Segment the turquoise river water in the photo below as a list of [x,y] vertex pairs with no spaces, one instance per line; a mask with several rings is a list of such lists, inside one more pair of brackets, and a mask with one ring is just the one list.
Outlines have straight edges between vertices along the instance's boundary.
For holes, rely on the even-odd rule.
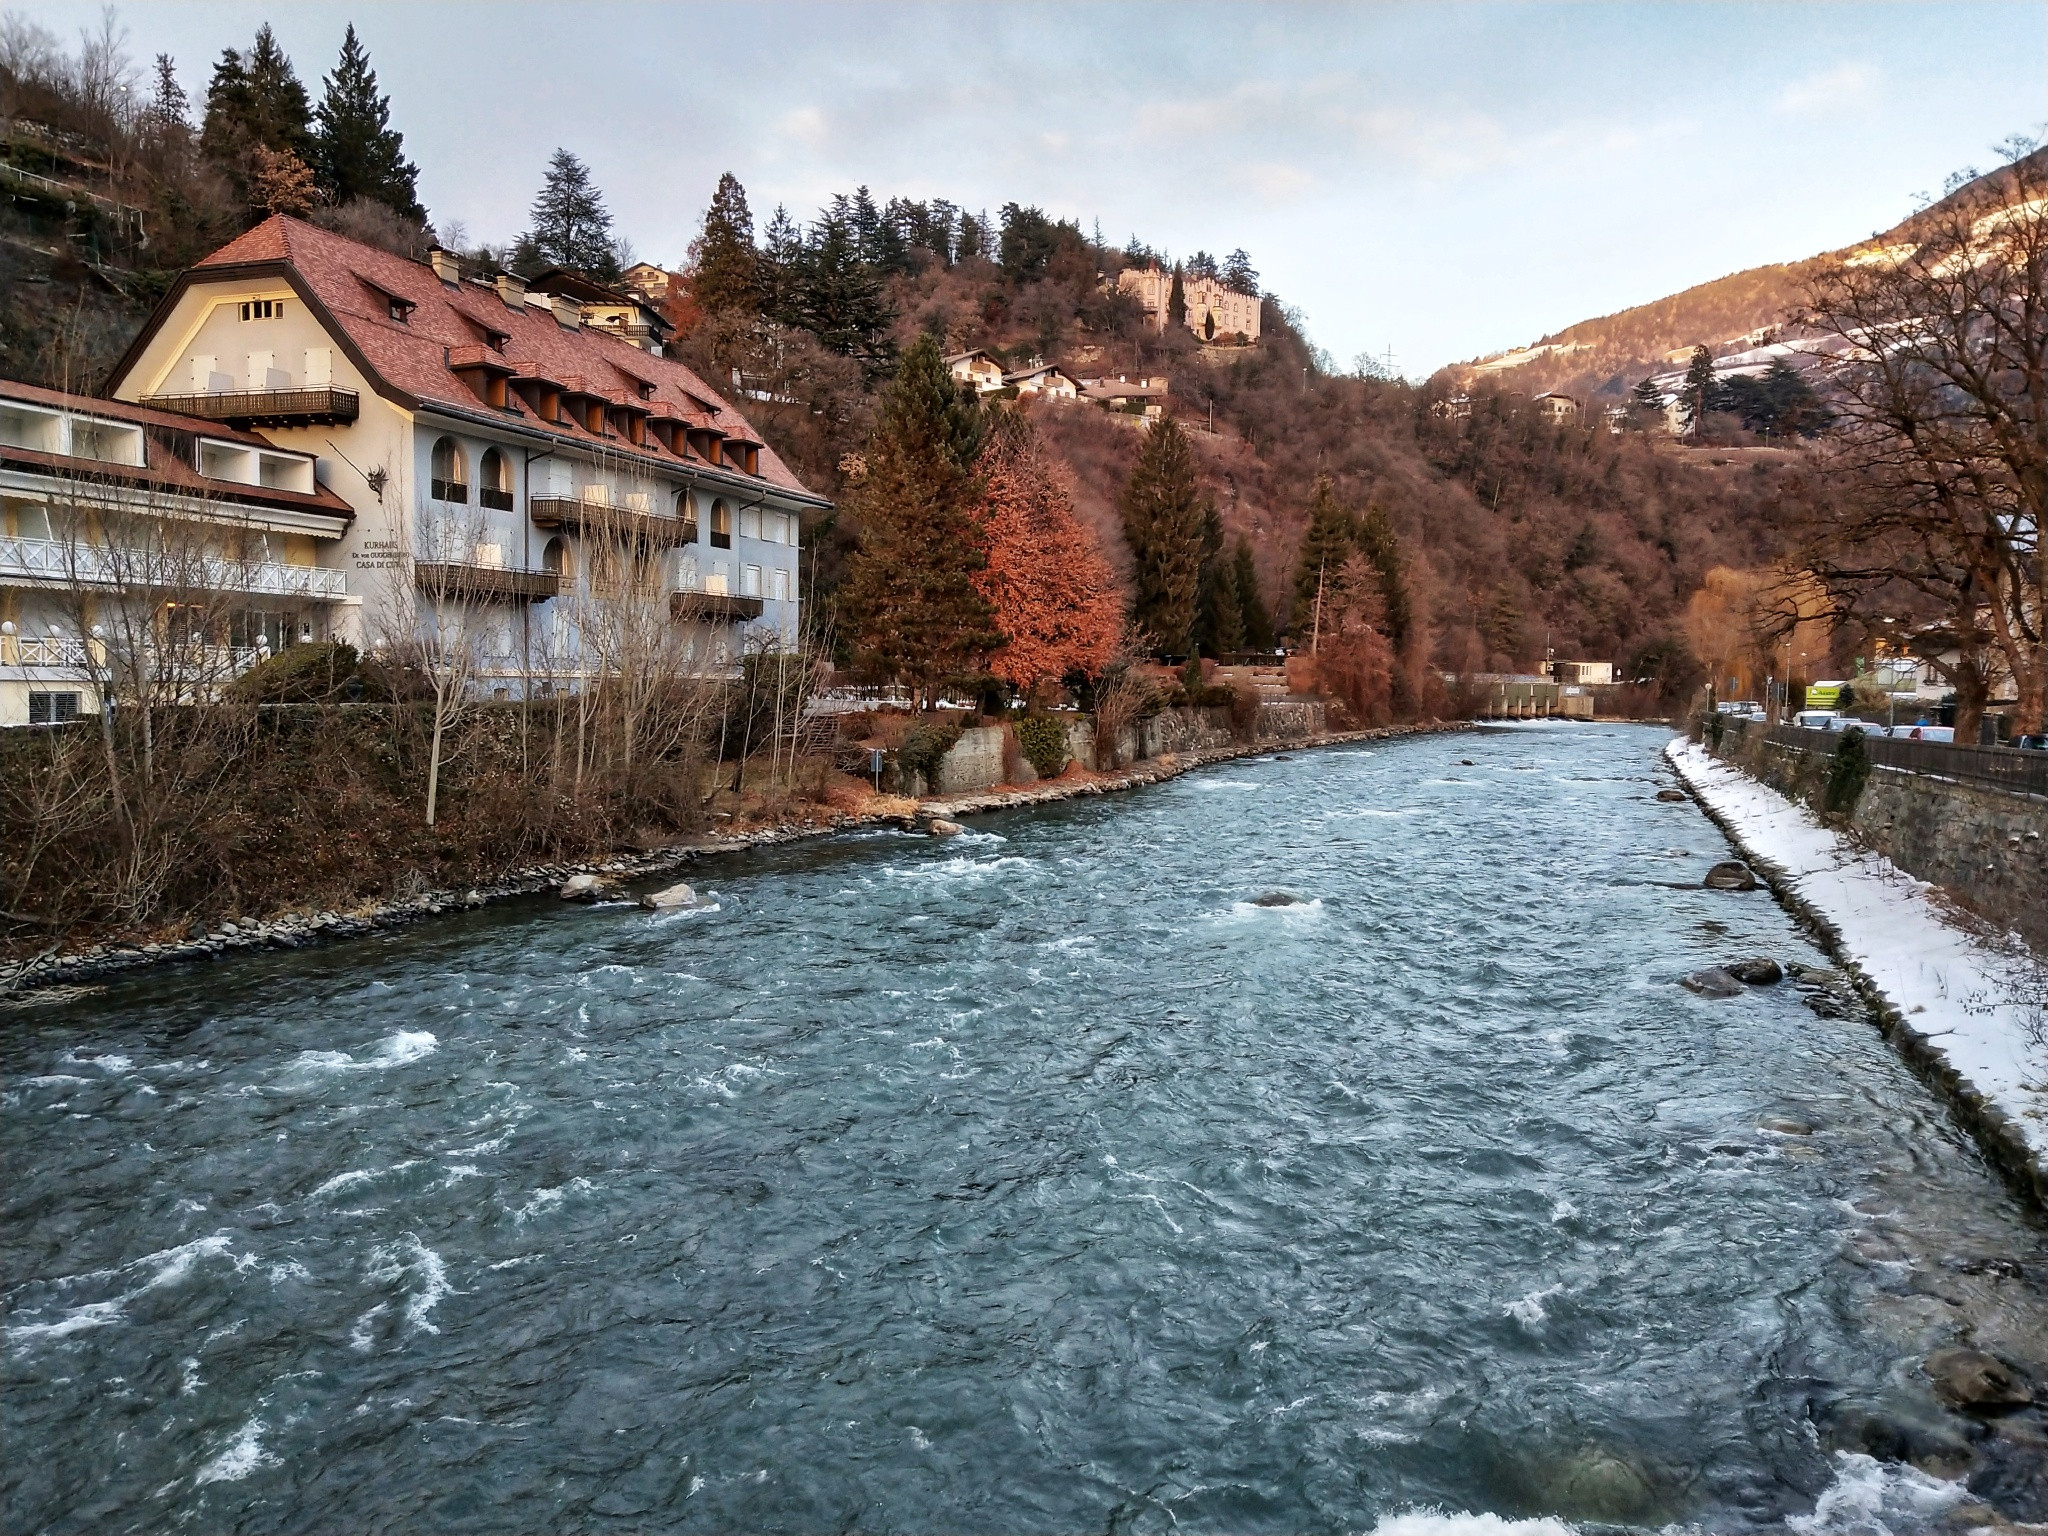
[[1478,732],[1239,761],[1132,794],[984,818],[951,842],[870,832],[737,857],[691,876],[714,905],[687,915],[519,901],[358,943],[165,971],[0,1016],[0,1525],[8,1531],[1317,1531],[1598,1527],[1905,1531],[1942,1525],[1960,1486],[1863,1456],[1876,1424],[1922,1457],[1970,1456],[1968,1428],[1934,1404],[1916,1362],[1969,1327],[2039,1327],[2045,1234],[1856,1008],[1813,1009],[1794,984],[1709,1001],[1674,985],[1685,972],[1750,953],[1826,965],[1769,897],[1697,887],[1726,843],[1692,805],[1656,802],[1663,733],[1633,726]]

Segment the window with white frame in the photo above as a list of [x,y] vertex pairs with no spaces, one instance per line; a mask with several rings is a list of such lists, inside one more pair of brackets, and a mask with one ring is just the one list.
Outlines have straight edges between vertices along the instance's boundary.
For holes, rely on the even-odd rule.
[[739,531],[742,537],[760,538],[762,533],[760,511],[756,508],[746,508],[741,511]]
[[713,561],[705,578],[704,591],[713,595],[727,595],[729,590],[728,582],[729,572],[728,562],[723,561]]
[[771,594],[776,601],[787,601],[790,596],[790,572],[782,568],[777,568],[772,571]]
[[743,567],[742,580],[742,595],[757,598],[763,596],[763,569],[760,565],[749,564]]

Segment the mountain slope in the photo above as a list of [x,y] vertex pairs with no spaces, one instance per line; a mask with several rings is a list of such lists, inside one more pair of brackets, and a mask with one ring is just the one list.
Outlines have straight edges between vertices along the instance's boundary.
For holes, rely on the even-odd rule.
[[[1815,274],[1873,248],[1913,242],[1918,224],[1954,199],[2010,174],[2002,167],[1871,239],[1832,252],[1738,272],[1617,313],[1579,322],[1528,346],[1443,370],[1439,377],[1456,390],[1491,385],[1530,394],[1553,390],[1614,403],[1642,378],[1683,365],[1675,354],[1703,344],[1719,358],[1755,345],[1762,332],[1782,328]],[[2048,148],[2028,157],[2035,164],[2048,164]]]

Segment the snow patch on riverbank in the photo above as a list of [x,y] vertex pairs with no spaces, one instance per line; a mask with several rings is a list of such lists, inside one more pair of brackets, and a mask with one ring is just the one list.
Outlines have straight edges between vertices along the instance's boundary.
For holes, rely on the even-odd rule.
[[2015,942],[2002,946],[1975,934],[1931,896],[1934,888],[1903,873],[1887,859],[1822,826],[1809,811],[1711,756],[1698,745],[1678,739],[1665,750],[1668,761],[1753,860],[1769,867],[1779,885],[1835,929],[1843,956],[1962,1081],[2005,1119],[2040,1173],[2048,1173],[2048,1041],[2043,1038],[2043,1001],[2048,971]]

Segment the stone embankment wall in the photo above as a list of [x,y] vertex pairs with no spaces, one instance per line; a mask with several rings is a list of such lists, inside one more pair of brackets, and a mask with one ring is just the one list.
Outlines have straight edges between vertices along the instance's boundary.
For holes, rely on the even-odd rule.
[[[1068,755],[1092,773],[1160,757],[1218,750],[1236,745],[1229,708],[1168,710],[1135,723],[1119,733],[1116,765],[1098,762],[1093,719],[1078,715],[1067,723]],[[968,728],[938,762],[932,785],[918,783],[913,788],[940,795],[972,794],[1006,784],[1026,785],[1037,782],[1037,774],[1006,737],[1006,726]],[[1279,743],[1311,740],[1326,731],[1325,707],[1319,701],[1269,701],[1261,707],[1257,729],[1258,741]]]
[[[1971,910],[2010,931],[2017,931],[2037,953],[2048,954],[2048,802],[2036,797],[1876,766],[1846,820],[1846,830],[1909,874],[1939,886]],[[1759,736],[1752,741],[1729,735],[1718,756],[1818,813],[1830,759],[1826,754],[1794,751],[1768,743]]]

